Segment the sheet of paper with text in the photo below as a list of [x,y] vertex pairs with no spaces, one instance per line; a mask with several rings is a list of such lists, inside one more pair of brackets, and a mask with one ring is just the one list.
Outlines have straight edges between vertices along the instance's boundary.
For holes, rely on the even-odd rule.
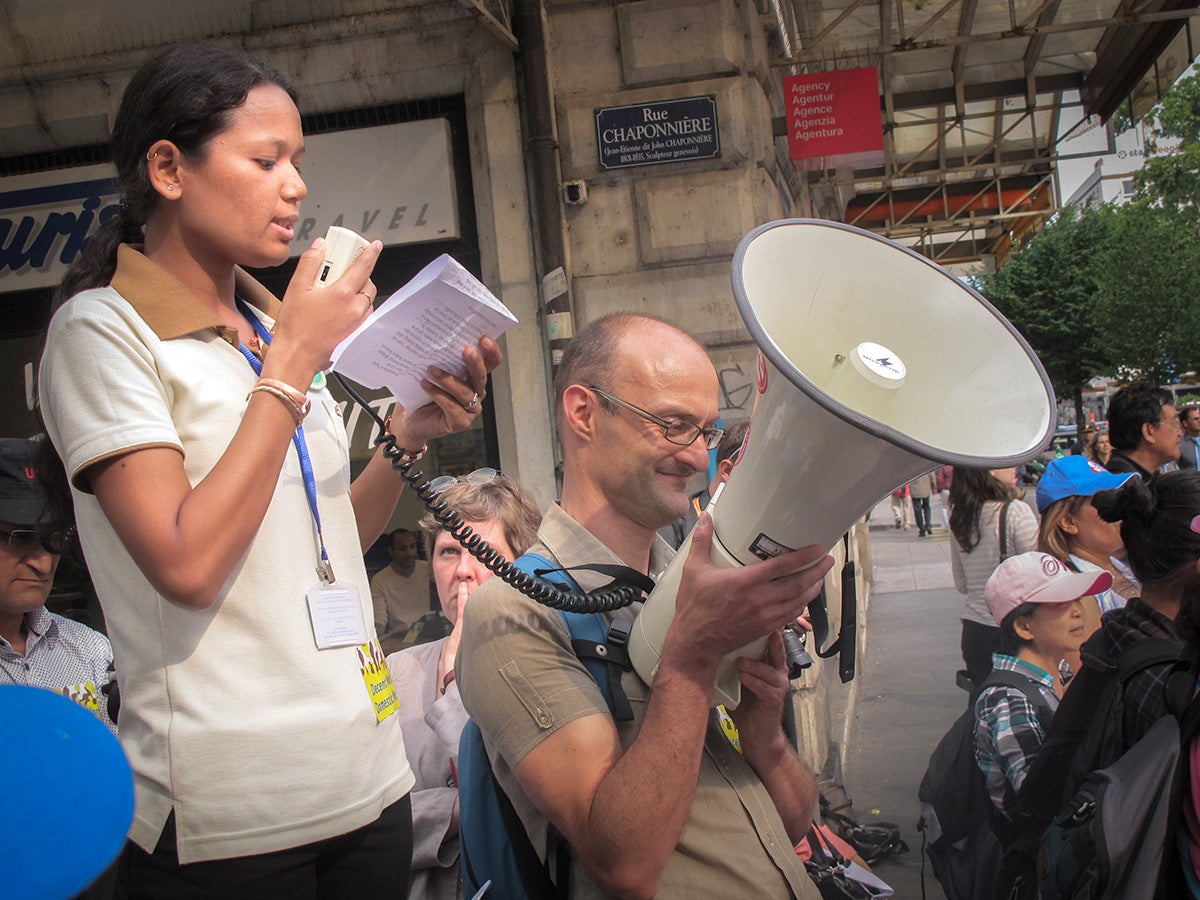
[[414,409],[431,401],[419,384],[431,364],[464,379],[466,372],[462,359],[463,347],[476,344],[484,335],[496,339],[519,320],[486,287],[449,255],[442,254],[378,307],[359,328],[334,348],[332,369],[369,389],[386,387],[405,409]]

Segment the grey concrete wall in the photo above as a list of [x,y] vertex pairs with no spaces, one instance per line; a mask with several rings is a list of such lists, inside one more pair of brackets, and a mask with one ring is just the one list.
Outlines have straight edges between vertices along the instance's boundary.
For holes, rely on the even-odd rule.
[[[589,198],[586,205],[564,209],[576,319],[582,323],[623,308],[655,313],[677,322],[709,346],[748,339],[731,297],[729,263],[739,239],[758,224],[781,216],[784,206],[772,175],[776,167],[769,101],[759,78],[765,64],[765,36],[754,5],[721,0],[645,0],[633,3],[553,5],[550,23],[563,179],[587,181]],[[599,108],[712,94],[716,99],[721,151],[719,158],[604,170],[599,163],[595,118]]]

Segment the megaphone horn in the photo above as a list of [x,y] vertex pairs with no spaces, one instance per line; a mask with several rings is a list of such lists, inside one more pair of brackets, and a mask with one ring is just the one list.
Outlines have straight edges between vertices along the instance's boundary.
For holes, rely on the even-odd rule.
[[[1056,402],[1048,377],[1027,342],[985,298],[923,256],[875,234],[831,221],[795,219],[766,223],[742,238],[732,262],[733,291],[739,311],[759,351],[756,398],[746,439],[730,477],[712,505],[714,537],[710,559],[722,567],[748,565],[812,543],[829,548],[884,495],[939,465],[1002,469],[1028,461],[1048,442],[1055,426]],[[665,634],[674,616],[675,594],[690,544],[689,536],[647,600],[634,625],[629,647],[634,668],[647,683],[653,682]],[[718,676],[714,699],[733,709],[741,699],[735,657],[761,655],[762,641],[726,658]]]

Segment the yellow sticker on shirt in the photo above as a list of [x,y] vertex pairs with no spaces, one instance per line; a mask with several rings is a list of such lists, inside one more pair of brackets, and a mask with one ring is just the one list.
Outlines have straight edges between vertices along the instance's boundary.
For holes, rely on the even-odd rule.
[[725,735],[735,750],[740,754],[742,753],[738,728],[723,705],[716,706],[720,725]]
[[66,686],[62,688],[63,695],[83,707],[93,712],[98,712],[98,691],[94,683],[87,682],[74,685]]
[[362,677],[373,707],[377,722],[381,722],[398,710],[398,702],[385,657],[378,643],[373,640],[357,648]]

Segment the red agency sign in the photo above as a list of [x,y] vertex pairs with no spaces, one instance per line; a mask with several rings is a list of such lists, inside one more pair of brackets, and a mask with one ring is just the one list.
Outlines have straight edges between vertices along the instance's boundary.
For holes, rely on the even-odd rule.
[[877,70],[874,66],[853,69],[821,72],[784,77],[783,81],[787,110],[789,151],[791,159],[803,159],[883,150],[883,141]]

